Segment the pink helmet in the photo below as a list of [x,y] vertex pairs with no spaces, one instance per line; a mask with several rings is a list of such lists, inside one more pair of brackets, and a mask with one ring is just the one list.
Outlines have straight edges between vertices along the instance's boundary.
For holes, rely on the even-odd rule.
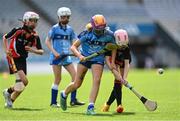
[[91,22],[92,28],[97,30],[101,30],[105,29],[106,25],[106,21],[104,16],[99,14],[94,15],[91,19]]
[[127,46],[127,45],[129,42],[127,31],[122,29],[119,29],[114,32],[114,33],[116,44],[120,46]]

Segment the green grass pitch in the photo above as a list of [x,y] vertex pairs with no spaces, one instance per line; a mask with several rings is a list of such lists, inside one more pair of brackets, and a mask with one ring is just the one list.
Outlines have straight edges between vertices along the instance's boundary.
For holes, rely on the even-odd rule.
[[[158,75],[155,70],[142,70],[132,69],[129,74],[128,79],[131,85],[133,85],[136,90],[149,99],[157,101],[158,107],[156,111],[152,112],[147,111],[143,105],[137,97],[129,90],[125,87],[123,87],[123,104],[125,111],[121,114],[115,113],[116,106],[116,102],[113,103],[111,107],[109,112],[105,113],[100,111],[102,106],[109,96],[113,86],[113,77],[111,73],[107,71],[104,71],[98,96],[95,104],[97,115],[93,116],[89,116],[85,115],[86,108],[88,103],[88,99],[91,87],[92,81],[91,71],[88,72],[82,85],[78,91],[78,99],[86,102],[86,105],[77,107],[69,107],[69,97],[68,100],[68,107],[67,111],[63,111],[60,109],[51,108],[49,105],[50,103],[50,91],[52,83],[53,78],[53,74],[43,74],[37,75],[34,74],[28,75],[29,85],[16,101],[14,104],[14,109],[10,110],[4,108],[4,100],[2,94],[3,89],[14,83],[14,77],[10,75],[7,79],[3,79],[1,74],[0,77],[0,121],[9,120],[25,120],[23,121],[32,120],[69,120],[73,121],[77,120],[82,121],[92,120],[97,121],[102,120],[104,121],[109,120],[113,121],[118,120],[180,120],[180,69],[165,69],[164,75]],[[63,90],[70,81],[70,77],[65,73],[62,78],[62,81],[59,87],[59,90]],[[59,101],[59,93],[58,95],[58,103]]]

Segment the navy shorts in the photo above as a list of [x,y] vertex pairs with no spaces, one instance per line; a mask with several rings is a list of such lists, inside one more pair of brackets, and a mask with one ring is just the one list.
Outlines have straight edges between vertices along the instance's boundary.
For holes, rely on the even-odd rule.
[[94,61],[86,61],[84,62],[79,62],[79,64],[81,64],[88,68],[92,68],[90,67],[94,64],[99,64],[103,66],[104,66],[104,62]]

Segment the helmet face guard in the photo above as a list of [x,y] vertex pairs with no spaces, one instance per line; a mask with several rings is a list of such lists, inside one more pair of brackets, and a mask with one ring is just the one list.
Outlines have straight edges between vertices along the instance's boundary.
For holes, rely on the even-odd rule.
[[104,29],[100,30],[102,29],[93,29],[93,32],[97,35],[103,35],[104,33]]
[[116,43],[118,45],[122,48],[128,47],[127,46],[129,42],[128,35],[126,31],[127,30],[120,29],[118,30],[116,30],[114,34]]
[[38,19],[36,18],[32,18],[28,20],[31,22],[37,23],[38,21]]
[[99,35],[103,34],[106,27],[106,21],[103,15],[96,14],[98,15],[94,15],[91,19],[91,23],[93,30],[95,33],[95,34]]
[[69,22],[70,16],[62,16],[59,18],[59,22],[64,25],[68,24]]

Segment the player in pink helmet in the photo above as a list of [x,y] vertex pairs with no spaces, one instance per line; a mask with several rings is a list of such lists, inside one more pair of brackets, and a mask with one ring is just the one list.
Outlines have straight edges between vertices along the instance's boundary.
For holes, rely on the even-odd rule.
[[102,109],[103,112],[105,112],[109,111],[110,106],[116,98],[117,103],[117,107],[116,111],[119,113],[123,112],[122,101],[122,84],[126,83],[125,79],[126,81],[128,74],[128,73],[130,66],[131,58],[129,44],[128,34],[127,34],[126,30],[121,29],[114,31],[114,35],[116,43],[119,47],[116,51],[116,53],[108,56],[106,54],[106,63],[114,75],[115,79],[114,82],[114,86],[110,96],[108,100],[104,105]]

